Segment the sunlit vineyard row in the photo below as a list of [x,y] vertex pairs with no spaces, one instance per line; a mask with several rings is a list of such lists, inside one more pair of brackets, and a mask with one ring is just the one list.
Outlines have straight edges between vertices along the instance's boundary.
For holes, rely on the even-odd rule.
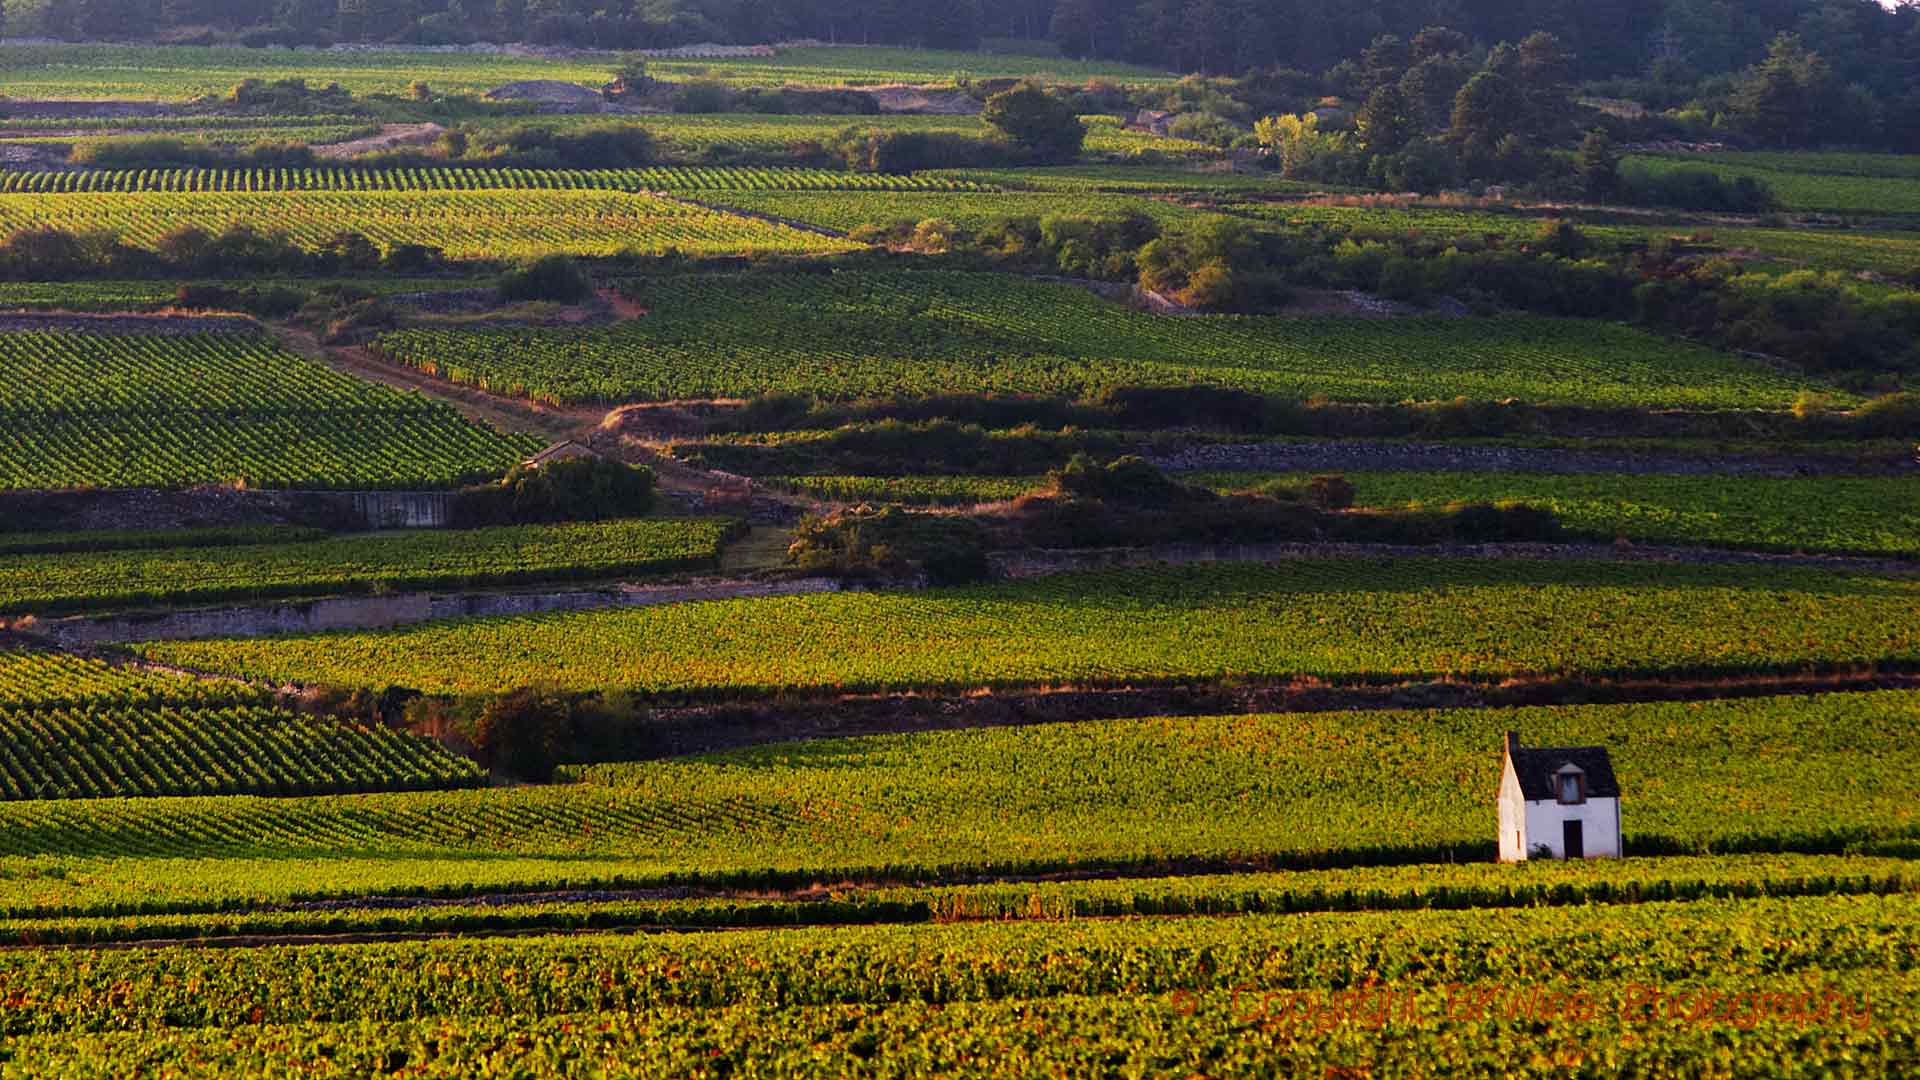
[[282,711],[255,707],[200,709],[157,706],[133,709],[92,707],[72,710],[0,710],[0,799],[73,799],[113,797],[258,794],[286,795],[445,788],[478,784],[483,777],[476,766],[427,740],[382,728],[295,716]]
[[214,193],[155,192],[88,195],[0,194],[0,233],[48,227],[77,232],[111,231],[133,244],[147,246],[188,225],[215,232],[240,223],[285,234],[305,246],[318,248],[343,231],[359,232],[381,245],[418,244],[438,248],[454,259],[529,258],[556,252],[602,256],[628,251],[658,255],[672,248],[687,254],[815,253],[851,250],[857,246],[834,238],[646,194],[609,191],[528,189],[464,191],[329,191]]
[[[1560,1053],[1659,1060],[1675,1072],[1703,1051],[1742,1076],[1784,1054],[1879,1064],[1896,1075],[1915,1049],[1907,1008],[1917,981],[1902,960],[1920,943],[1920,902],[1906,896],[1742,900],[1569,909],[1094,921],[483,941],[461,940],[265,949],[13,951],[0,958],[0,977],[26,988],[0,1021],[6,1035],[137,1032],[155,1039],[153,1052],[192,1031],[221,1035],[211,1054],[246,1053],[251,1039],[282,1024],[345,1023],[362,1036],[375,1024],[437,1021],[432,1050],[406,1039],[428,1061],[471,1053],[491,1040],[460,1037],[464,1025],[570,1017],[566,1045],[622,1044],[665,1072],[711,1069],[715,1060],[754,1061],[793,1035],[778,1025],[818,1009],[818,1036],[789,1049],[810,1074],[831,1075],[824,1054],[862,1071],[907,1049],[902,1075],[935,1060],[977,1070],[1032,1055],[1101,1061],[1066,1033],[1090,1029],[1130,1043],[1143,1037],[1182,1057],[1208,1045],[1243,1069],[1259,1061],[1280,1072],[1300,1054],[1483,1062],[1488,1073],[1514,1075],[1502,1064]],[[1375,1024],[1358,1008],[1328,1026],[1271,1012],[1304,990],[1325,1010],[1331,993],[1359,988],[1388,996]],[[1798,1007],[1737,1017],[1733,994],[1777,994]],[[1541,1014],[1540,993],[1584,989],[1591,1009]],[[1700,1016],[1649,1015],[1652,989],[1683,995]],[[1487,1016],[1461,1015],[1461,996],[1486,988]],[[1702,989],[1728,996],[1726,1016],[1699,1004]],[[516,1041],[516,1074],[530,1074],[525,1038]],[[543,1053],[531,1058],[550,1071],[561,1065]],[[1564,1077],[1565,1064],[1528,1072]],[[613,1036],[607,1026],[651,1037]]]
[[[1488,860],[1494,853],[1484,799],[1464,794],[1497,787],[1501,732],[1515,728],[1541,744],[1611,743],[1619,777],[1636,792],[1626,840],[1634,854],[1901,849],[1916,837],[1900,777],[1913,769],[1920,701],[1911,691],[1709,702],[1421,712],[1345,712],[1106,721],[771,745],[702,756],[568,770],[577,783],[436,794],[398,793],[349,798],[56,801],[0,805],[0,913],[9,918],[227,910],[297,898],[709,882],[752,888],[801,887],[823,880],[939,880],[970,876],[1212,861],[1245,869]],[[33,869],[56,858],[69,872],[53,880]],[[80,872],[110,859],[111,873]]]
[[376,898],[360,908],[348,900],[298,907],[0,920],[0,942],[45,945],[348,933],[479,933],[650,927],[716,929],[1037,919],[1053,920],[1134,916],[1341,912],[1555,906],[1742,898],[1890,895],[1920,892],[1920,871],[1910,859],[1856,855],[1665,856],[1580,865],[1534,862],[1521,869],[1489,863],[1325,869],[955,885],[850,885],[811,892],[801,899],[745,897],[558,899],[522,893],[510,904],[441,904],[395,907]]
[[1729,355],[1608,324],[1521,316],[1478,320],[1249,317],[1221,316],[1170,318],[1133,311],[1075,287],[990,274],[845,272],[832,275],[693,276],[646,281],[634,294],[650,315],[605,329],[407,330],[381,337],[377,347],[401,364],[496,392],[562,403],[740,397],[783,391],[834,399],[915,397],[958,392],[1092,394],[1116,386],[1222,385],[1293,397],[1388,402],[1464,398],[1601,405],[1787,408],[1809,383]]
[[[443,94],[483,94],[505,83],[530,80],[557,80],[598,88],[611,81],[617,64],[609,57],[585,55],[569,59],[458,52],[425,55],[413,52],[296,50],[217,47],[46,43],[0,47],[0,83],[17,98],[67,100],[173,100],[226,95],[241,80],[303,78],[318,87],[335,81],[354,94],[407,94],[414,83],[424,81]],[[650,69],[668,79],[713,78],[737,85],[951,83],[959,79],[1040,77],[1078,84],[1097,76],[1137,83],[1171,83],[1175,76],[1123,63],[921,49],[820,47],[783,49],[777,57],[649,61]]]
[[1339,681],[1456,677],[1501,678],[1528,674],[1699,673],[1920,661],[1920,581],[1769,568],[1568,562],[1355,559],[1083,573],[916,594],[854,593],[728,601],[639,610],[533,616],[259,642],[243,640],[155,644],[154,657],[234,674],[355,686],[405,685],[432,692],[486,690],[542,681],[573,688],[623,688],[646,692],[769,693],[785,689],[850,690],[959,688],[1067,683],[1131,684],[1216,678],[1310,676]]
[[0,612],[52,612],[149,604],[369,592],[402,589],[457,588],[545,581],[587,580],[710,568],[735,523],[725,518],[650,519],[415,532],[230,547],[103,551],[0,557]]
[[783,191],[751,190],[704,192],[700,197],[704,203],[760,213],[842,231],[851,231],[863,225],[886,225],[900,221],[947,220],[974,229],[994,220],[1013,217],[1044,218],[1051,215],[1112,216],[1137,212],[1165,225],[1189,224],[1209,216],[1208,212],[1138,195],[1103,195],[1096,192],[925,192]]
[[195,679],[176,674],[151,672],[57,652],[0,647],[0,709],[50,709],[92,707],[142,708],[166,705],[203,706],[261,703],[261,693],[238,682]]
[[771,190],[978,191],[985,186],[970,181],[942,176],[904,176],[797,168],[720,166],[593,170],[461,167],[364,169],[332,168],[173,169],[165,168],[41,172],[17,171],[0,174],[0,193],[61,194],[326,192],[554,191]]
[[538,446],[539,440],[499,434],[469,423],[447,406],[352,378],[280,348],[264,336],[100,334],[16,331],[0,338],[0,488],[159,486],[243,480],[260,486],[342,488],[442,487],[498,475]]

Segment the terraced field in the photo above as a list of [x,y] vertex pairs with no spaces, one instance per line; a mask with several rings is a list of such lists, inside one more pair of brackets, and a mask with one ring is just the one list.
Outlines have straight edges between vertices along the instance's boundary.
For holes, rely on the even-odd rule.
[[986,274],[916,273],[840,273],[832,275],[735,275],[650,281],[635,295],[650,317],[601,330],[405,331],[380,338],[378,348],[395,361],[465,384],[553,403],[671,400],[792,392],[830,399],[911,398],[958,391],[1090,395],[1115,386],[1219,385],[1299,398],[1395,402],[1454,398],[1646,406],[1786,408],[1808,384],[1731,356],[1606,324],[1538,318],[1384,320],[1215,316],[1173,319],[1135,312],[1071,286]]
[[0,335],[0,489],[187,485],[239,481],[266,487],[385,488],[443,487],[499,475],[538,446],[538,440],[506,436],[472,425],[446,406],[353,379],[281,349],[264,337],[237,335],[100,334],[22,330]]
[[580,255],[609,255],[624,251],[658,255],[670,249],[693,255],[772,253],[792,254],[851,250],[856,245],[772,223],[725,214],[653,195],[615,191],[494,189],[457,191],[319,191],[223,193],[117,193],[98,195],[0,194],[0,232],[51,227],[74,232],[112,231],[134,244],[150,246],[168,233],[190,224],[215,233],[240,223],[284,232],[304,246],[317,249],[343,230],[361,233],[381,245],[418,244],[438,248],[455,259],[527,258],[558,252]]
[[263,704],[263,693],[238,682],[204,680],[113,665],[99,659],[33,649],[0,645],[0,710],[34,709],[45,710],[88,707],[139,708],[161,705],[221,706]]
[[1723,673],[1920,661],[1920,581],[1762,568],[1406,559],[1219,566],[1078,574],[917,594],[836,594],[428,625],[390,632],[150,645],[154,658],[235,674],[353,686],[405,685],[436,693],[496,690],[542,680],[567,689],[618,688],[650,693],[753,694],[782,690],[907,690],[1071,684],[1131,685],[1226,678],[1311,676],[1341,682],[1447,677],[1497,679],[1530,674]]
[[[1868,232],[1814,227],[1768,228],[1713,225],[1643,225],[1620,219],[1589,221],[1574,218],[1574,224],[1591,239],[1602,244],[1645,243],[1656,238],[1672,238],[1692,246],[1749,254],[1773,260],[1823,269],[1864,270],[1906,275],[1920,265],[1920,234],[1901,232]],[[1232,210],[1293,227],[1332,225],[1364,232],[1417,232],[1431,236],[1497,236],[1508,242],[1525,242],[1537,236],[1549,219],[1539,215],[1446,209],[1409,209],[1308,205],[1238,204]]]
[[[1597,1058],[1638,1073],[1682,1072],[1706,1055],[1740,1075],[1801,1054],[1841,1058],[1865,1071],[1901,1072],[1912,1045],[1899,1026],[1880,1022],[1914,987],[1895,958],[1913,946],[1913,901],[1905,898],[1662,904],[1594,912],[1439,913],[1103,923],[773,932],[753,935],[429,943],[285,950],[204,950],[14,961],[46,989],[10,1018],[9,1050],[94,1071],[268,1067],[292,1053],[320,1062],[323,1076],[374,1072],[403,1059],[415,1075],[471,1075],[511,1060],[521,1076],[565,1076],[579,1059],[615,1060],[639,1073],[698,1074],[771,1065],[790,1075],[1092,1073],[1139,1054],[1186,1072],[1414,1071],[1442,1058],[1461,1071],[1556,1077]],[[1582,997],[1540,978],[1531,958],[1552,949]],[[1351,982],[1357,965],[1392,973],[1361,991]],[[234,1009],[259,1021],[233,1028]],[[131,1005],[112,1009],[117,987]]]
[[46,172],[17,171],[0,174],[0,194],[46,194],[525,191],[609,191],[633,193],[660,190],[755,190],[968,191],[989,190],[986,184],[934,175],[904,176],[800,168],[664,167],[598,170],[452,167],[375,169],[322,168],[276,169],[153,169]]
[[864,225],[888,225],[898,221],[949,220],[962,227],[975,228],[995,220],[1012,217],[1043,218],[1054,214],[1107,216],[1138,212],[1168,226],[1203,218],[1203,212],[1144,197],[1106,196],[1089,193],[983,192],[933,193],[718,191],[700,194],[700,200],[709,205],[738,209],[846,232]]
[[[1908,478],[1779,478],[1757,477],[1573,476],[1516,473],[1350,472],[1342,474],[1356,487],[1356,505],[1367,508],[1441,507],[1461,502],[1520,502],[1553,510],[1570,535],[1603,541],[1625,538],[1636,542],[1847,554],[1909,556],[1920,554],[1920,481]],[[832,476],[770,476],[765,483],[833,501],[955,506],[1012,499],[1046,484],[1043,476]],[[1298,485],[1310,479],[1310,474],[1258,473],[1203,473],[1180,475],[1182,481],[1223,491],[1256,490],[1267,484]]]
[[[482,94],[505,83],[532,80],[559,80],[597,88],[611,81],[619,61],[612,56],[557,60],[484,54],[357,51],[329,52],[193,47],[37,44],[0,48],[0,80],[13,96],[26,99],[178,101],[225,94],[244,78],[305,78],[318,87],[335,81],[356,95],[382,93],[405,95],[415,81],[426,81],[439,92]],[[804,48],[785,50],[777,57],[721,60],[653,60],[649,67],[664,78],[713,78],[737,85],[854,85],[948,82],[963,76],[977,78],[1048,76],[1077,84],[1095,76],[1123,78],[1131,82],[1171,83],[1173,76],[1123,64],[910,49],[868,48]]]
[[[576,783],[437,794],[396,793],[350,798],[63,801],[0,804],[0,912],[9,918],[236,910],[298,897],[411,894],[696,881],[765,890],[839,880],[896,880],[1218,859],[1277,867],[1480,860],[1493,853],[1484,798],[1498,783],[1500,732],[1511,727],[1542,743],[1607,740],[1636,805],[1625,826],[1634,852],[1901,850],[1915,830],[1898,778],[1911,768],[1920,708],[1912,691],[1712,702],[1417,712],[1357,712],[1109,721],[782,744],[697,757],[574,769]],[[1416,906],[1417,880],[1460,883],[1463,899],[1533,879],[1431,867],[1350,881],[1251,882],[1248,888],[1280,889],[1311,910],[1316,885],[1358,890],[1345,905]],[[1810,881],[1826,875],[1895,874],[1889,867],[1674,864],[1642,860],[1612,870],[1548,877],[1555,884],[1633,880]],[[1232,882],[1198,883],[1200,895],[1235,896]],[[1142,896],[1179,894],[1170,884],[1143,887]]]
[[1913,156],[1862,154],[1752,154],[1729,152],[1719,154],[1627,157],[1622,163],[1656,171],[1706,167],[1729,178],[1750,177],[1764,182],[1788,210],[1871,216],[1920,214],[1920,171]]
[[0,557],[0,612],[50,613],[99,608],[375,592],[398,589],[461,588],[535,582],[599,579],[712,568],[736,523],[725,518],[657,519],[409,533],[210,548],[98,551]]

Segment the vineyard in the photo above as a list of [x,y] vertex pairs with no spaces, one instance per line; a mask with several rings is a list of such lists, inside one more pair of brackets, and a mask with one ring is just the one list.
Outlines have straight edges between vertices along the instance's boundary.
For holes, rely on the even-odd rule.
[[998,219],[1025,217],[1040,219],[1052,215],[1107,216],[1140,213],[1166,226],[1191,223],[1207,217],[1206,212],[1142,196],[1112,196],[1095,193],[963,192],[728,191],[703,194],[703,202],[848,232],[863,225],[887,225],[897,221],[949,220],[965,228],[976,228]]
[[[183,100],[227,94],[240,80],[304,78],[317,87],[336,82],[353,94],[406,94],[414,82],[426,80],[439,92],[482,94],[504,83],[532,80],[559,80],[596,88],[610,81],[618,61],[609,56],[556,59],[460,52],[425,54],[395,51],[335,51],[122,45],[24,44],[0,47],[0,81],[14,98],[63,100]],[[1172,83],[1174,76],[1125,64],[915,49],[865,48],[797,48],[771,58],[649,61],[650,69],[667,79],[712,78],[739,85],[857,85],[954,82],[958,78],[1015,78],[1039,76],[1077,84],[1097,76],[1143,83]]]
[[1920,661],[1920,581],[1753,567],[1401,559],[1321,561],[1074,574],[918,594],[850,593],[436,624],[393,631],[260,641],[165,643],[146,647],[155,658],[233,674],[351,686],[405,685],[435,693],[500,689],[543,680],[562,687],[738,695],[784,690],[922,690],[1062,684],[1131,685],[1211,679],[1312,677],[1341,682],[1521,676],[1748,672]]
[[[1876,975],[1905,993],[1911,977],[1895,959],[1915,947],[1917,901],[1907,897],[1649,904],[1592,911],[1434,912],[1334,915],[1314,920],[1271,917],[1034,925],[857,928],[828,933],[777,930],[759,934],[452,942],[270,950],[9,954],[1,966],[10,982],[31,971],[35,991],[3,1019],[7,1034],[225,1027],[252,1013],[262,1023],[514,1016],[526,1018],[599,1011],[645,1016],[652,1009],[748,1005],[767,1010],[826,1005],[916,1003],[924,1006],[1099,994],[1162,995],[1177,991],[1339,989],[1355,978],[1356,957],[1367,956],[1366,969],[1394,973],[1395,983],[1438,991],[1450,984],[1510,981],[1531,986],[1542,950],[1554,953],[1558,976],[1620,990],[1630,983],[1757,981],[1794,985],[1782,972],[1827,972],[1857,993]],[[1864,1040],[1873,1031],[1839,1028]]]
[[75,232],[113,231],[130,243],[147,246],[187,224],[214,232],[239,224],[271,228],[310,248],[321,247],[342,231],[357,232],[383,246],[418,244],[438,248],[456,260],[533,257],[558,251],[577,255],[660,254],[671,249],[690,255],[795,254],[852,250],[857,245],[777,224],[722,213],[675,200],[639,193],[597,190],[495,189],[407,191],[155,192],[115,193],[92,197],[52,194],[0,194],[0,233],[48,227]]
[[471,425],[446,406],[357,380],[280,349],[263,336],[99,334],[22,330],[0,335],[0,488],[170,486],[242,479],[255,486],[346,488],[443,487],[498,475],[535,448],[538,441],[505,436]]
[[0,647],[0,710],[42,710],[96,707],[119,709],[172,705],[202,707],[260,703],[262,695],[238,682],[208,681],[111,665],[101,660],[42,651]]
[[1920,214],[1920,184],[1909,159],[1891,158],[1886,155],[1796,155],[1722,153],[1696,156],[1631,156],[1622,164],[1657,172],[1707,168],[1728,178],[1751,177],[1767,185],[1786,209],[1866,216],[1909,215]]
[[[1609,244],[1643,243],[1658,238],[1669,238],[1686,245],[1752,253],[1769,258],[1821,268],[1872,270],[1902,275],[1920,263],[1920,238],[1901,232],[1860,232],[1840,229],[1678,225],[1650,226],[1622,223],[1609,219],[1591,221],[1574,217],[1571,222],[1590,239]],[[1338,226],[1364,233],[1419,233],[1436,237],[1498,237],[1511,243],[1533,240],[1550,221],[1535,215],[1454,209],[1409,209],[1307,205],[1235,204],[1231,210],[1294,227]]]
[[[1607,542],[1621,535],[1637,542],[1728,547],[1782,551],[1823,551],[1849,554],[1920,555],[1920,481],[1907,477],[1869,478],[1825,477],[1817,478],[1631,476],[1552,476],[1506,473],[1351,473],[1359,505],[1371,507],[1443,506],[1450,503],[1519,501],[1553,510],[1569,531]],[[1187,478],[1223,489],[1243,488],[1279,478],[1303,482],[1307,476],[1228,474]]]
[[635,297],[651,314],[612,328],[587,330],[404,331],[382,337],[377,346],[393,360],[460,383],[557,404],[751,396],[776,391],[842,399],[982,392],[1093,395],[1112,386],[1218,385],[1292,397],[1391,402],[1463,397],[1604,405],[1785,408],[1807,383],[1704,348],[1672,342],[1614,325],[1530,317],[1475,320],[1310,318],[1210,316],[1172,319],[1136,312],[1071,286],[986,274],[844,272],[831,275],[695,276],[646,282]]
[[378,728],[307,719],[265,708],[190,709],[159,707],[133,710],[105,708],[45,711],[0,711],[0,799],[71,799],[155,796],[266,794],[286,795],[440,788],[474,785],[483,779],[477,767],[430,742]]
[[[1439,507],[1468,502],[1519,502],[1552,510],[1570,535],[1605,542],[1622,536],[1634,542],[1907,557],[1920,554],[1920,483],[1906,477],[1775,478],[1599,475],[1569,476],[1518,473],[1350,472],[1343,474],[1356,487],[1356,506],[1386,509]],[[796,476],[765,477],[772,486],[834,501],[958,506],[1012,499],[1046,485],[1045,476]],[[1270,473],[1204,473],[1179,475],[1181,481],[1222,491],[1256,490],[1270,483],[1302,485],[1311,475]]]
[[[573,770],[578,783],[457,792],[284,799],[220,798],[0,804],[0,911],[10,918],[231,910],[304,898],[701,883],[763,889],[837,880],[916,880],[1202,860],[1276,868],[1479,861],[1492,855],[1484,801],[1460,796],[1497,785],[1499,733],[1513,725],[1542,740],[1610,740],[1617,768],[1637,793],[1627,844],[1636,853],[1900,851],[1915,835],[1899,778],[1911,769],[1920,708],[1912,691],[1694,703],[1418,712],[1350,712],[1094,722],[777,745],[705,756]],[[1615,878],[1756,880],[1762,871],[1743,861],[1714,872],[1665,861],[1624,864]],[[72,867],[112,859],[113,873],[49,881],[26,870],[53,857]],[[1402,896],[1430,868],[1351,885]],[[1857,872],[1842,865],[1773,874],[1803,880]],[[1486,867],[1461,879],[1498,890],[1502,882]],[[1310,908],[1314,880],[1287,882]],[[1610,878],[1566,873],[1595,887]],[[1200,891],[1230,896],[1220,881]]]
[[638,169],[595,170],[499,168],[293,169],[166,169],[47,172],[10,171],[0,175],[0,194],[41,194],[527,191],[606,191],[630,193],[671,190],[815,191],[820,190],[922,191],[940,192],[988,190],[982,185],[958,178],[853,173],[820,169],[736,167],[663,167]]
[[460,531],[424,531],[381,536],[139,551],[87,551],[0,559],[0,612],[55,612],[152,604],[376,592],[406,589],[445,589],[613,577],[712,568],[736,523],[724,518],[644,519],[596,523],[506,527]]

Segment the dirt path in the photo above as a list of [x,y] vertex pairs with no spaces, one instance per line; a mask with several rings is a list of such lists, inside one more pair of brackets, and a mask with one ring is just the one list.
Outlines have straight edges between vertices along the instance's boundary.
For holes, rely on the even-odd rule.
[[318,158],[333,160],[345,160],[364,154],[407,146],[420,146],[431,144],[447,130],[435,123],[385,124],[378,135],[337,143],[313,146],[312,150]]
[[653,196],[695,208],[752,219],[834,239],[847,239],[849,234],[843,231],[798,220],[713,202],[709,202],[673,195],[654,192]]
[[558,409],[523,400],[503,397],[431,376],[417,370],[384,361],[362,346],[331,348],[323,345],[311,331],[283,325],[274,328],[279,339],[296,353],[352,375],[398,389],[414,391],[451,406],[472,420],[505,432],[532,434],[558,441],[570,439],[584,440],[596,429],[603,414],[598,409]]

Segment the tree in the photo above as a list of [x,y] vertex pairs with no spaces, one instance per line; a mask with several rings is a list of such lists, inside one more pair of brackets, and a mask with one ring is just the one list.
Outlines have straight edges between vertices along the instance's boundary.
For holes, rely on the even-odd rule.
[[1391,154],[1399,152],[1412,139],[1422,133],[1423,125],[1408,99],[1396,83],[1387,83],[1373,90],[1354,118],[1363,148],[1372,154]]
[[984,122],[999,135],[1043,161],[1058,162],[1070,161],[1078,157],[1087,132],[1070,104],[1054,97],[1037,84],[1026,83],[1013,89],[996,94],[988,99],[981,114]]
[[1451,119],[1449,137],[1464,147],[1483,152],[1520,128],[1524,119],[1525,105],[1519,90],[1509,78],[1491,70],[1483,70],[1472,77],[1456,96]]
[[1733,118],[1739,127],[1758,138],[1785,147],[1807,142],[1815,115],[1834,97],[1833,76],[1823,57],[1806,49],[1796,35],[1780,34],[1770,45],[1767,59],[1745,72],[1731,100]]
[[1318,127],[1319,117],[1311,112],[1303,115],[1283,115],[1264,118],[1254,124],[1254,134],[1256,141],[1279,159],[1283,176],[1291,178],[1327,179],[1319,174],[1318,166],[1344,149],[1345,137],[1339,134],[1321,132]]
[[1578,148],[1575,159],[1575,170],[1587,198],[1596,201],[1606,201],[1614,195],[1619,186],[1618,157],[1610,137],[1604,130],[1594,129],[1588,133]]
[[1518,49],[1517,79],[1525,108],[1524,130],[1535,138],[1556,143],[1572,112],[1572,58],[1556,36],[1537,32],[1524,39]]
[[1446,58],[1465,54],[1471,46],[1466,35],[1445,26],[1430,26],[1417,33],[1412,40],[1412,48],[1415,61]]

